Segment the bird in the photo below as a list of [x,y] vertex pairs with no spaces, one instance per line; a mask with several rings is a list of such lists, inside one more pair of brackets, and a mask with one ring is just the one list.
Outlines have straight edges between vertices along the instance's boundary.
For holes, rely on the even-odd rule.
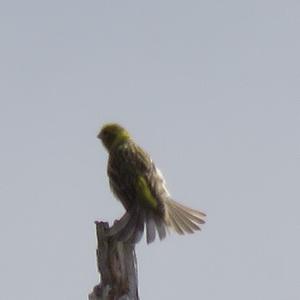
[[156,167],[149,154],[138,145],[127,130],[117,123],[108,123],[103,126],[97,136],[102,142],[108,153],[107,173],[111,190],[117,199],[120,200],[126,211],[120,220],[116,221],[110,230],[109,235],[114,236],[119,241],[135,244],[140,241],[145,231],[147,245],[155,241],[157,234],[160,240],[164,239],[171,229],[180,235],[193,233],[196,231],[201,230],[200,225],[205,223],[206,214],[200,211],[185,206],[172,198],[166,186],[165,180],[160,170]]

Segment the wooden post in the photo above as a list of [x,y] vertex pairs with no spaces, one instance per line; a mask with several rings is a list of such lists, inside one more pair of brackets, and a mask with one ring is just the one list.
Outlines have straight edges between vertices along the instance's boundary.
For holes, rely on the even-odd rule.
[[135,244],[121,242],[117,241],[115,237],[107,234],[110,230],[108,223],[100,222],[96,222],[96,230],[98,246],[96,251],[97,259],[97,264],[99,272],[101,275],[101,282],[95,286],[92,292],[89,296],[89,300],[139,300],[138,292],[137,265],[135,250]]

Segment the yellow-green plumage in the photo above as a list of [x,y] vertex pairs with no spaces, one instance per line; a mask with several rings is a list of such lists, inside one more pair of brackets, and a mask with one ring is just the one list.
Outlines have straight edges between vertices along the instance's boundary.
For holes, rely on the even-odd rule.
[[146,230],[147,244],[155,240],[156,230],[160,239],[165,238],[167,229],[172,227],[178,234],[192,233],[196,230],[200,230],[199,224],[203,224],[205,215],[204,213],[188,208],[172,200],[169,193],[166,188],[164,180],[160,172],[155,166],[149,155],[140,147],[134,142],[127,130],[117,124],[107,124],[101,130],[98,136],[101,139],[109,154],[108,165],[108,173],[110,185],[113,192],[122,203],[126,210],[126,213],[117,224],[114,231],[118,238],[123,241],[138,242],[142,236],[146,224]]

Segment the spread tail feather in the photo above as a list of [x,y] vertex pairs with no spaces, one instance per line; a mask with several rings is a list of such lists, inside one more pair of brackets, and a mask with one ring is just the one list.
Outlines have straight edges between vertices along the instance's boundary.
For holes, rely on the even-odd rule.
[[205,223],[204,218],[206,215],[199,211],[187,207],[171,199],[165,199],[165,218],[151,210],[140,207],[136,207],[126,212],[120,220],[115,222],[108,234],[110,236],[115,236],[120,241],[134,243],[138,243],[141,239],[143,235],[144,229],[146,226],[146,238],[147,244],[152,243],[155,239],[157,233],[159,238],[162,241],[166,236],[168,228],[171,228],[181,235],[188,233],[190,234],[196,231],[201,230],[200,225]]
[[175,230],[178,234],[193,233],[198,230],[202,229],[198,226],[205,223],[204,218],[206,215],[201,212],[187,207],[171,199],[166,199],[166,219],[168,226]]
[[163,240],[166,236],[167,232],[166,223],[165,223],[163,218],[160,216],[158,216],[154,215],[154,219],[156,226],[156,227],[160,240]]
[[157,233],[160,240],[165,239],[167,232],[166,223],[162,217],[157,215],[153,211],[149,210],[145,211],[144,209],[141,208],[127,211],[120,220],[116,221],[109,231],[108,236],[115,236],[117,240],[125,242],[138,243],[142,237],[144,231],[144,227],[146,227],[146,238],[147,244],[152,243],[155,239]]
[[153,216],[153,215],[152,211],[148,211],[146,217],[146,236],[147,244],[148,244],[154,241],[156,236],[155,223]]

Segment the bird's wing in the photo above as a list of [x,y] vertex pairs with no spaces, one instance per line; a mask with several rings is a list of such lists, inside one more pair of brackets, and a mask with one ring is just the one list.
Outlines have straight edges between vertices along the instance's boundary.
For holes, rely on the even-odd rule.
[[148,182],[147,181],[147,177],[142,175],[138,175],[136,179],[136,183],[137,199],[141,202],[142,206],[147,206],[148,208],[157,209],[158,204],[157,200],[154,196],[150,188],[150,186]]

